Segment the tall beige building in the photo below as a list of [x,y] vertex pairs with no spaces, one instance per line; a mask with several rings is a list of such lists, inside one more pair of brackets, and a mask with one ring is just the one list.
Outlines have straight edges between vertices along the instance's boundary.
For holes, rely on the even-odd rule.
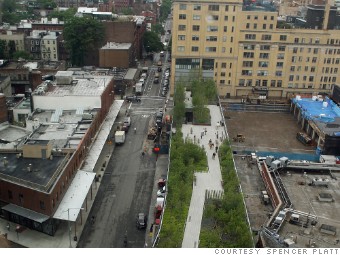
[[[258,11],[242,11],[243,2],[239,0],[214,0],[210,1],[196,0],[192,1],[182,0],[174,0],[173,5],[172,63],[171,90],[173,95],[176,84],[179,80],[184,82],[202,75],[203,79],[214,79],[220,96],[225,97],[239,97],[259,93],[274,98],[284,98],[299,94],[329,93],[333,84],[339,83],[340,51],[340,30],[316,29],[277,29],[278,12]],[[327,28],[327,23],[322,27]]]

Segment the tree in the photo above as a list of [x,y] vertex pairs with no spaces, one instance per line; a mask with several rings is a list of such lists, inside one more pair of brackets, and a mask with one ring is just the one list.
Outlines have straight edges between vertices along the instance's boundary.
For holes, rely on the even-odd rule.
[[82,66],[84,62],[84,57],[88,51],[93,50],[101,46],[103,41],[104,29],[103,25],[98,21],[91,18],[83,17],[74,17],[65,23],[63,35],[64,35],[65,43],[66,48],[70,51],[71,63],[77,66]]
[[15,41],[14,40],[10,40],[8,43],[8,50],[9,48],[8,52],[9,58],[12,59],[14,54],[16,51]]
[[163,46],[164,46],[160,40],[160,37],[155,32],[149,31],[145,31],[143,39],[144,47],[148,53],[151,52],[158,52],[162,50],[163,50]]
[[6,42],[5,40],[0,40],[0,58],[3,59],[5,58],[5,54]]
[[161,6],[160,9],[160,21],[163,22],[167,19],[168,15],[171,13],[172,1],[170,0],[166,0],[164,1],[163,1]]
[[58,20],[62,21],[66,21],[74,17],[74,16],[77,11],[75,8],[70,8],[64,11],[57,11],[55,10],[50,13],[48,17],[51,18],[58,18]]
[[28,60],[32,58],[31,57],[29,53],[25,51],[16,51],[15,53],[14,51],[13,58],[14,59],[16,60],[21,58],[22,59]]
[[164,35],[165,32],[163,26],[159,23],[152,25],[151,30],[156,33],[160,35]]
[[53,9],[57,7],[57,4],[52,0],[37,0],[37,2],[38,6],[42,9]]
[[122,8],[121,12],[125,15],[133,15],[133,11],[132,8],[128,7],[126,8]]

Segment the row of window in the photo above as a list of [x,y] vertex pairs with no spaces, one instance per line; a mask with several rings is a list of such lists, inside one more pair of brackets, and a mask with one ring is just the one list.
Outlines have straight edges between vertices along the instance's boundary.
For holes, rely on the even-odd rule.
[[[238,85],[241,86],[253,86],[253,80],[251,79],[246,79],[248,80],[242,79],[240,79]],[[255,86],[262,86],[267,87],[269,83],[268,82],[270,81],[266,80],[261,80],[257,79],[259,80],[255,80]],[[282,87],[282,80],[271,80],[270,82],[270,86],[273,87]]]
[[[245,39],[248,40],[256,40],[256,34],[245,34]],[[313,38],[310,38],[309,42],[310,44],[315,43],[313,44],[318,44],[320,43],[320,39],[319,38],[315,38],[313,43]],[[294,38],[294,43],[306,43],[305,38],[302,38],[300,42],[300,38]],[[262,35],[261,40],[271,40],[271,35]],[[287,35],[280,35],[279,40],[282,41],[287,41]]]
[[[262,29],[265,29],[263,30],[267,29],[267,26],[268,24],[262,24]],[[258,27],[257,25],[259,24],[255,23],[253,25],[253,29],[257,29]],[[246,23],[246,29],[250,29],[250,23]],[[269,28],[269,29],[273,29],[274,27],[274,25],[273,24],[269,24]]]
[[[205,47],[205,52],[217,52],[217,47]],[[185,46],[177,46],[177,51],[180,52],[184,52],[185,50]],[[197,46],[191,46],[191,51],[194,52],[199,52],[199,47]],[[226,47],[222,47],[221,50],[222,53],[225,53],[226,51]],[[232,53],[232,47],[229,48],[229,53]]]
[[[20,205],[23,205],[24,203],[24,195],[20,193],[19,194],[18,196]],[[44,210],[46,209],[44,201],[39,200],[41,201],[39,201],[40,209]],[[8,198],[9,200],[13,200],[13,192],[10,190],[8,190],[7,195],[8,193]]]
[[[252,16],[254,20],[258,20],[258,15],[250,16],[252,15],[247,15],[247,20],[249,20],[251,19]],[[268,20],[268,16],[264,15],[266,16],[263,16],[263,18],[264,20]],[[274,21],[272,20],[274,20],[274,16],[270,16],[270,20]]]
[[[206,36],[206,41],[214,42],[218,41],[218,37],[216,36]],[[186,39],[186,35],[178,35],[178,41],[185,41]],[[199,35],[192,35],[191,39],[193,40],[191,41],[199,41],[200,39],[199,40]],[[227,42],[227,36],[223,36],[222,38],[222,42]],[[233,42],[233,37],[230,37],[230,42]]]
[[[210,32],[218,32],[218,26],[207,26],[207,31]],[[178,25],[178,31],[186,31],[186,25],[182,24]],[[200,25],[192,25],[192,31],[200,31]],[[228,26],[224,26],[223,28],[223,32],[228,32]],[[234,26],[231,26],[231,30],[229,31],[234,32]]]
[[[209,22],[213,21],[217,21],[219,20],[219,16],[217,15],[210,15],[205,19]],[[179,20],[185,20],[187,19],[187,15],[185,14],[179,14],[179,17],[178,15]],[[195,13],[192,17],[193,20],[201,20],[201,15],[196,15]],[[229,21],[229,16],[224,16],[224,21]],[[231,16],[231,21],[234,22],[235,22],[235,16]]]
[[[211,11],[218,11],[224,7],[224,10],[227,12],[231,11],[235,12],[236,10],[236,6],[232,5],[223,5],[225,6],[220,5],[216,5],[212,4],[213,5],[208,5],[208,10]],[[198,4],[194,4],[193,6],[193,10],[196,11],[200,11],[202,10],[202,6]],[[179,7],[180,10],[187,10],[187,4],[180,4]]]

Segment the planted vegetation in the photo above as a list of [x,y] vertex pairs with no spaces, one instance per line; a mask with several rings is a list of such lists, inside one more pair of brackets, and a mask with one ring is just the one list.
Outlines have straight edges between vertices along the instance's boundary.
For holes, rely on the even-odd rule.
[[159,240],[157,247],[162,248],[174,248],[181,247],[184,233],[185,222],[187,218],[192,194],[193,180],[193,173],[199,171],[205,171],[207,168],[207,161],[205,151],[200,147],[189,141],[184,143],[182,136],[183,136],[179,130],[172,138],[171,145],[171,152],[170,156],[171,160],[167,185],[168,193],[166,202],[166,206],[163,217],[163,222]]
[[200,242],[199,246],[207,248],[215,247],[226,248],[249,248],[253,247],[252,238],[246,218],[246,214],[242,195],[239,189],[239,182],[234,167],[232,156],[232,152],[229,144],[226,140],[219,148],[219,155],[224,192],[223,200],[211,199],[206,202],[205,208],[202,221],[202,226],[200,234]]

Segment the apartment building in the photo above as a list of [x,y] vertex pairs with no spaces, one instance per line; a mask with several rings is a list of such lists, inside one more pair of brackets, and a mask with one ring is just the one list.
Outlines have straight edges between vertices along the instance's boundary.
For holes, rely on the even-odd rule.
[[[330,30],[328,25],[330,6],[326,5],[321,11],[325,14],[323,24],[315,29],[291,28],[277,28],[278,16],[276,11],[253,10],[245,9],[241,0],[226,1],[216,0],[207,2],[199,0],[194,1],[176,0],[173,4],[172,64],[171,87],[170,91],[173,95],[176,84],[180,80],[184,82],[200,75],[204,79],[214,79],[220,96],[228,98],[238,98],[256,93],[275,98],[284,98],[299,94],[331,93],[332,85],[339,82],[340,44],[340,30]],[[315,11],[315,7],[310,9]]]

